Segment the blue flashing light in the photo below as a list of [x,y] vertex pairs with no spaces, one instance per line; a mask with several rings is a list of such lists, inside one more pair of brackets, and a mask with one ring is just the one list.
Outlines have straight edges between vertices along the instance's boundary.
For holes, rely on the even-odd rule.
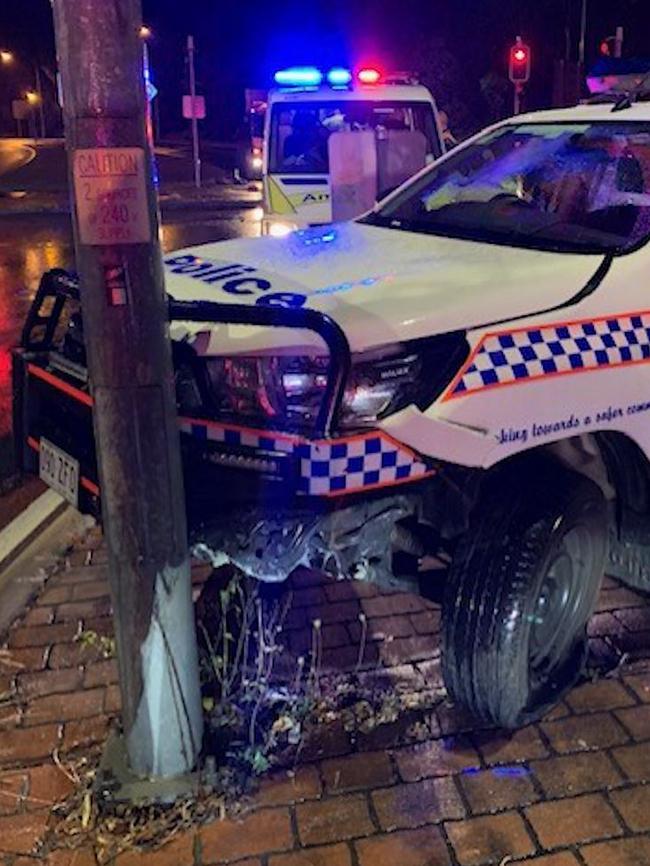
[[306,229],[299,230],[294,233],[294,237],[298,239],[301,244],[305,246],[311,246],[315,245],[328,244],[336,241],[338,234],[336,230],[330,227],[323,228],[315,227]]
[[316,67],[294,67],[277,71],[274,77],[276,83],[283,86],[318,86],[321,84],[323,77],[322,73]]
[[331,68],[327,75],[327,80],[330,85],[336,87],[348,85],[352,80],[352,74],[350,70],[340,67]]

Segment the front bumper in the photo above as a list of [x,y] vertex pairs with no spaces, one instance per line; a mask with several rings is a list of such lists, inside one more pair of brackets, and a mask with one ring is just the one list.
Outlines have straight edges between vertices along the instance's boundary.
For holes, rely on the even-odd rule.
[[179,418],[180,432],[190,437],[194,448],[202,449],[206,462],[243,472],[252,471],[285,484],[298,496],[333,498],[348,494],[356,494],[421,479],[435,471],[412,451],[382,431],[374,431],[355,436],[312,440],[286,434],[254,429],[194,418]]
[[[316,331],[328,347],[330,358],[325,393],[312,435],[303,436],[233,425],[202,417],[179,417],[189,527],[202,525],[211,514],[235,504],[243,507],[262,504],[269,514],[278,508],[319,511],[343,497],[354,497],[424,479],[435,473],[434,465],[380,429],[345,437],[337,434],[336,421],[350,364],[350,351],[344,333],[332,320],[311,310],[205,303],[170,302],[170,317],[176,320],[306,328]],[[92,419],[93,399],[78,365],[68,363],[57,351],[54,337],[59,323],[45,317],[42,310],[53,309],[60,316],[65,299],[75,295],[74,281],[60,272],[45,274],[24,330],[22,344],[13,354],[14,398],[14,430],[17,452],[24,471],[37,472],[40,441],[43,437],[80,462],[80,510],[100,515],[100,489]]]

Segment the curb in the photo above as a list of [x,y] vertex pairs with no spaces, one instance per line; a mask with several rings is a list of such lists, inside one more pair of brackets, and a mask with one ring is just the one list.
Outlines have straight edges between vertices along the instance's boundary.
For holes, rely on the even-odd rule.
[[41,531],[66,510],[68,504],[61,496],[52,490],[47,490],[27,506],[24,511],[20,514],[0,532],[0,572],[19,556]]

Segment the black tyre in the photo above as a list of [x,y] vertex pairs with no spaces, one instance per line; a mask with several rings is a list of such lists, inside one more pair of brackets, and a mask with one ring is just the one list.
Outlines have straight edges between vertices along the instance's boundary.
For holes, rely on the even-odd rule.
[[645,594],[650,594],[650,545],[631,541],[621,541],[617,536],[613,523],[610,528],[609,556],[606,570],[608,575],[619,579],[630,588]]
[[443,605],[443,672],[449,695],[484,722],[510,729],[540,717],[579,677],[586,657],[586,625],[597,603],[607,552],[608,514],[603,493],[593,482],[556,464],[538,459],[515,463],[498,473],[486,484],[465,537],[460,542],[449,573]]

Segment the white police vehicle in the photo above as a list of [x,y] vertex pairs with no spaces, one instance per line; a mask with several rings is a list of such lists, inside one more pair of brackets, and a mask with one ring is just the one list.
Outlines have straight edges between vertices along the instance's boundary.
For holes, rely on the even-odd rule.
[[[265,123],[263,157],[264,212],[263,233],[281,236],[296,228],[328,223],[337,218],[337,197],[353,196],[343,213],[345,218],[361,215],[387,188],[393,188],[444,152],[443,133],[433,95],[410,73],[384,73],[373,67],[362,67],[356,70],[336,67],[324,72],[315,67],[292,67],[275,73],[276,87],[269,92]],[[354,136],[347,151],[340,147],[350,135]]]
[[[512,728],[540,715],[579,675],[585,658],[586,630],[605,568],[637,587],[650,588],[650,310],[646,287],[650,257],[650,105],[624,95],[617,102],[523,115],[495,125],[435,162],[356,222],[296,231],[285,237],[235,240],[169,253],[166,265],[189,515],[194,538],[262,581],[282,581],[300,563],[325,569],[335,575],[430,592],[443,585],[444,676],[451,696],[485,721]],[[36,469],[38,452],[46,450],[44,478],[54,458],[70,461],[68,492],[84,508],[96,507],[101,490],[92,445],[92,390],[88,388],[80,317],[74,313],[60,336],[43,311],[48,294],[65,303],[75,295],[75,280],[56,272],[45,276],[15,359],[17,445],[26,467]]]

